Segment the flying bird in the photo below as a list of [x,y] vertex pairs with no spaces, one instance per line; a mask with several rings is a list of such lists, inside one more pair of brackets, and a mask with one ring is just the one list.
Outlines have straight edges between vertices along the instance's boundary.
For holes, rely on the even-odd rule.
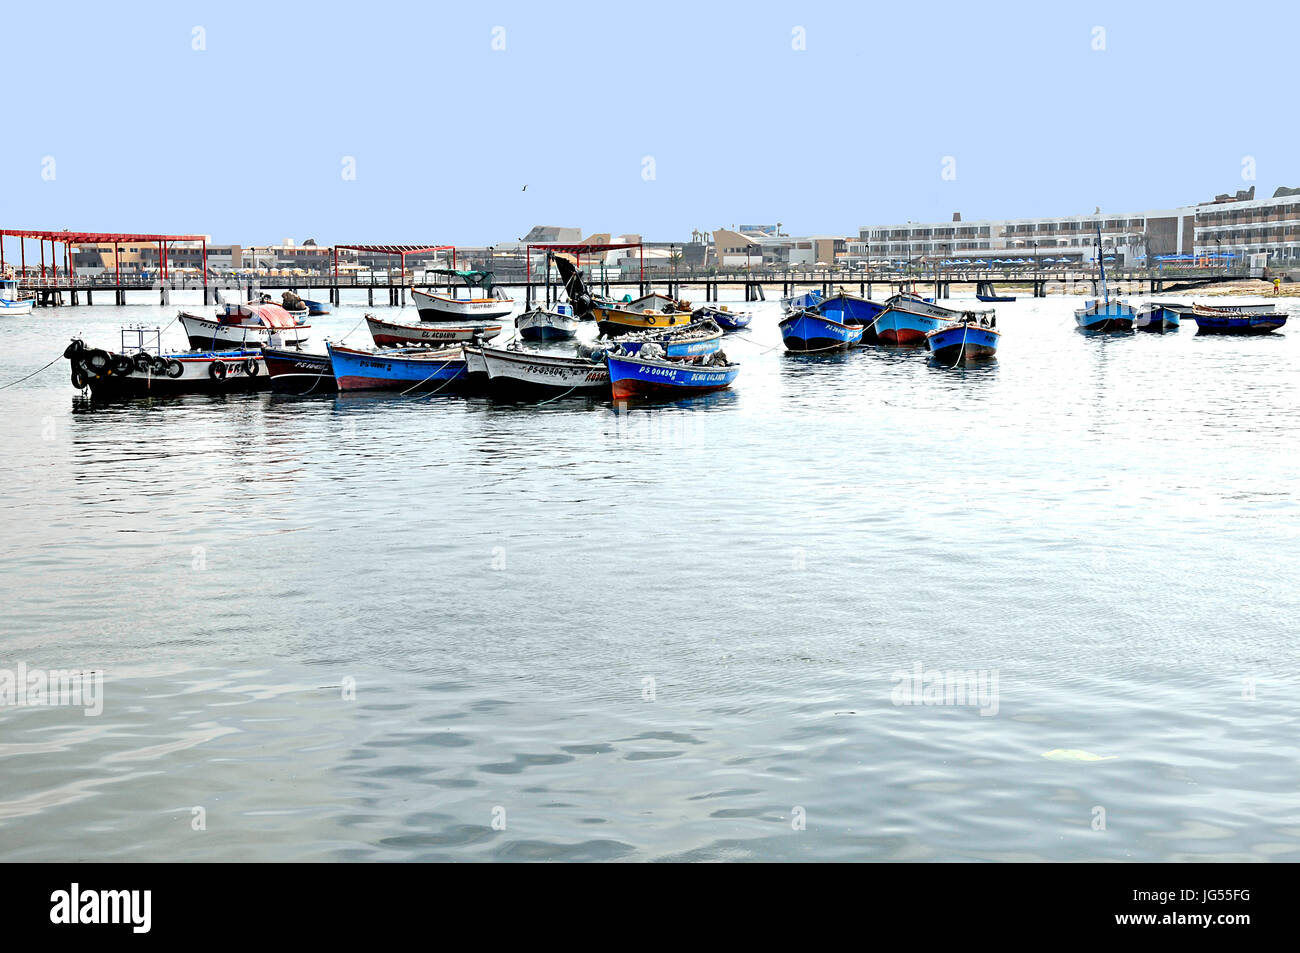
[[526,191],[527,187],[528,187],[527,184],[525,184],[522,189],[521,191]]

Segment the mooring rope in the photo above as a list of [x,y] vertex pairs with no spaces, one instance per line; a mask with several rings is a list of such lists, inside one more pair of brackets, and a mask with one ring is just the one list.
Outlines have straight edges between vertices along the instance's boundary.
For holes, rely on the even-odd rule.
[[52,366],[60,360],[65,359],[62,353],[47,364],[35,371],[23,377],[16,380],[0,386],[0,390],[2,390],[23,382],[33,377]]

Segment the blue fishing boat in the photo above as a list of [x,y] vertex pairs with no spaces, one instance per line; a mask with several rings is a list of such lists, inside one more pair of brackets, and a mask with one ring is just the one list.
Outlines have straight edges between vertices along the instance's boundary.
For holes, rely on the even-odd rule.
[[705,356],[720,351],[723,333],[720,327],[712,321],[706,319],[672,331],[654,332],[642,332],[616,337],[616,343],[623,354],[636,355],[646,343],[658,345],[667,359],[678,360]]
[[331,313],[328,305],[309,299],[300,299],[307,308],[308,312],[308,316],[319,316]]
[[678,399],[728,388],[738,376],[740,365],[728,362],[721,351],[697,362],[675,362],[647,355],[629,356],[610,353],[606,359],[611,385],[613,400],[618,401],[639,398]]
[[724,332],[738,331],[748,327],[752,320],[752,315],[748,312],[732,312],[725,306],[705,306],[695,310],[692,315],[693,319],[698,320],[706,319],[714,321]]
[[336,384],[340,391],[367,390],[442,390],[460,386],[468,381],[466,362],[460,346],[438,350],[408,350],[392,349],[373,351],[354,349],[327,342],[327,347]]
[[1000,338],[1000,332],[996,330],[996,318],[977,320],[974,314],[966,314],[959,322],[928,332],[925,339],[926,347],[935,359],[943,363],[954,364],[993,357],[996,353]]
[[819,314],[844,324],[850,325],[859,324],[865,328],[860,343],[875,343],[877,339],[876,328],[877,318],[885,309],[886,305],[863,297],[850,294],[841,290],[837,294],[825,299],[813,309]]
[[823,299],[822,293],[815,289],[804,294],[787,296],[780,299],[780,304],[783,309],[788,311],[810,309],[815,309]]
[[[880,343],[890,345],[919,346],[924,345],[928,333],[961,320],[965,312],[937,305],[911,294],[899,294],[888,299],[885,308],[875,320],[876,337]],[[991,316],[991,312],[980,312],[981,316]]]
[[989,303],[1007,303],[1016,301],[1016,296],[1010,296],[991,294],[977,294],[976,297],[978,301]]
[[1288,317],[1286,313],[1263,310],[1264,306],[1214,307],[1195,305],[1192,312],[1198,326],[1198,333],[1251,335],[1270,333],[1284,326]]
[[1161,333],[1167,330],[1177,330],[1180,326],[1182,313],[1191,311],[1191,306],[1181,306],[1162,303],[1151,302],[1137,309],[1133,320],[1134,327],[1141,331]]
[[779,326],[785,346],[788,351],[802,353],[820,352],[851,347],[861,342],[865,327],[859,324],[845,324],[809,310],[801,310],[790,315],[780,322]]
[[1098,222],[1096,236],[1096,252],[1102,289],[1102,298],[1087,300],[1084,308],[1075,310],[1074,314],[1077,327],[1081,330],[1089,332],[1102,332],[1131,331],[1136,317],[1136,308],[1128,302],[1120,301],[1110,302],[1106,278],[1100,226]]

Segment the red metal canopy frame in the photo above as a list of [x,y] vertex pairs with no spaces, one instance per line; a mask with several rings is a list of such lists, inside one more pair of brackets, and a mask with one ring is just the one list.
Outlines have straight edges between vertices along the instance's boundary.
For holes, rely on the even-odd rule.
[[644,254],[643,243],[639,242],[629,243],[529,243],[526,247],[526,270],[531,270],[531,250],[537,248],[553,252],[557,251],[574,255],[577,260],[577,268],[581,268],[581,254],[631,248],[637,248],[639,252],[640,274],[639,280],[644,282]]
[[333,267],[335,282],[338,278],[338,253],[339,249],[358,251],[377,254],[387,254],[401,256],[401,283],[404,287],[406,274],[405,261],[407,256],[415,254],[425,254],[449,249],[452,253],[452,268],[456,268],[456,246],[450,245],[438,245],[434,246],[420,245],[401,245],[382,244],[378,245],[333,245]]
[[25,252],[25,242],[29,237],[39,240],[41,260],[41,279],[46,278],[44,250],[46,240],[51,244],[52,276],[56,281],[58,277],[55,243],[63,243],[65,250],[65,270],[70,280],[76,278],[70,251],[71,245],[98,244],[114,244],[116,280],[120,286],[120,260],[119,247],[121,243],[155,244],[159,246],[161,278],[168,278],[167,247],[176,241],[198,241],[202,243],[204,285],[207,286],[206,235],[181,235],[85,232],[42,230],[0,229],[0,272],[5,266],[3,241],[4,237],[17,237],[20,241],[20,256],[22,275],[26,275]]

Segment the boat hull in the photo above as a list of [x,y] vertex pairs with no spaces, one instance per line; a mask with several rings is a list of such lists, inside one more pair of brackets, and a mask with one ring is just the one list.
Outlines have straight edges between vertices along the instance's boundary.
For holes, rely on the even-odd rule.
[[609,370],[603,363],[572,357],[496,348],[476,348],[477,352],[486,368],[490,393],[500,396],[519,397],[553,397],[568,394],[581,395],[604,394],[610,386]]
[[695,310],[692,314],[693,321],[712,320],[725,332],[739,331],[749,326],[752,320],[752,315],[747,312],[732,312],[721,308],[709,307],[704,307]]
[[925,339],[926,346],[934,358],[944,363],[957,363],[987,359],[995,356],[1000,340],[1000,333],[993,329],[971,324],[958,324],[930,332]]
[[327,343],[338,391],[383,390],[454,390],[460,384],[469,382],[466,364],[461,348],[425,352],[419,355],[390,352],[372,352],[340,347]]
[[260,350],[252,349],[184,352],[162,355],[162,359],[181,365],[180,376],[135,369],[124,371],[105,369],[101,372],[90,371],[84,360],[85,351],[69,358],[73,371],[81,371],[93,396],[97,398],[116,399],[173,396],[187,394],[212,394],[268,389],[269,376]]
[[312,353],[291,349],[264,347],[262,352],[272,391],[298,394],[335,392],[337,388],[329,355]]
[[18,316],[32,314],[34,302],[30,299],[13,300],[5,299],[0,299],[0,316]]
[[1239,312],[1232,314],[1203,315],[1198,313],[1194,315],[1198,328],[1198,333],[1212,334],[1257,335],[1271,333],[1286,325],[1287,315],[1282,313],[1261,313]]
[[[710,355],[720,350],[723,334],[722,329],[714,329],[712,333],[694,334],[690,337],[684,338],[671,332],[658,335],[651,334],[636,340],[621,339],[618,344],[622,352],[629,355],[637,355],[646,344],[654,343],[663,349],[665,357],[670,360],[681,360]],[[682,334],[696,332],[697,328],[692,327],[683,329]]]
[[1133,324],[1136,329],[1147,332],[1158,333],[1168,330],[1175,330],[1180,327],[1181,315],[1178,310],[1160,305],[1150,305],[1138,310],[1135,314]]
[[729,365],[718,367],[657,361],[611,355],[607,359],[612,395],[615,401],[634,399],[677,399],[727,389],[739,374],[739,365]]
[[818,352],[852,347],[861,341],[865,326],[844,324],[816,313],[805,311],[789,316],[780,322],[779,327],[785,347],[788,351],[800,353]]
[[520,337],[528,341],[553,341],[573,339],[577,333],[579,325],[579,319],[570,313],[565,314],[543,309],[534,309],[521,315],[515,319],[515,325]]
[[1136,317],[1136,309],[1126,302],[1099,302],[1093,301],[1085,308],[1074,311],[1076,322],[1079,329],[1090,332],[1112,332],[1131,331]]
[[503,328],[501,324],[476,324],[461,326],[437,326],[409,325],[383,321],[371,315],[366,315],[366,321],[375,344],[380,347],[424,346],[435,347],[479,340],[490,340],[500,334]]
[[814,310],[822,315],[844,324],[861,324],[865,328],[860,343],[876,343],[878,339],[877,318],[887,308],[884,304],[842,292],[822,301]]
[[506,317],[512,312],[514,304],[513,299],[501,298],[460,298],[412,289],[412,301],[418,312],[420,320],[428,322],[487,321]]
[[955,312],[950,312],[943,316],[921,313],[891,306],[884,309],[876,320],[875,330],[878,341],[883,344],[905,346],[924,346],[927,333],[938,329],[951,322]]
[[600,333],[609,336],[617,336],[636,331],[669,329],[692,323],[692,316],[690,312],[677,311],[667,312],[653,310],[633,311],[612,307],[596,305],[592,309],[592,314],[597,322]]

